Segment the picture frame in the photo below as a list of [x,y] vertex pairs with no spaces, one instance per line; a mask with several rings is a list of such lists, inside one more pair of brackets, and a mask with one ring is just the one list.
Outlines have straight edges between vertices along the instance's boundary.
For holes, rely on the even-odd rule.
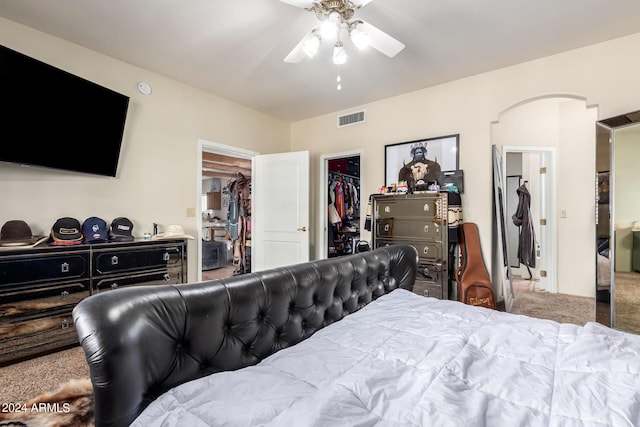
[[609,194],[610,180],[609,182],[610,175],[609,171],[603,171],[597,173],[597,177],[598,181],[597,180],[598,198],[598,204],[609,204]]
[[454,134],[443,136],[409,141],[385,145],[385,186],[389,187],[400,181],[407,181],[407,185],[410,190],[423,186],[426,188],[432,182],[437,182],[436,174],[440,171],[451,171],[459,169],[459,134]]

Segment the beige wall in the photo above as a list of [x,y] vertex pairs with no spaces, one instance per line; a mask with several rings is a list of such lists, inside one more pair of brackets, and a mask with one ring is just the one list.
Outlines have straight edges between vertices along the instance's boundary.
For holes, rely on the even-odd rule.
[[[527,100],[556,95],[566,95],[585,100],[587,105],[597,107],[597,118],[605,118],[640,109],[640,87],[634,83],[640,70],[640,56],[627,54],[635,50],[640,42],[639,34],[459,80],[361,106],[366,109],[367,122],[337,130],[335,113],[293,123],[291,127],[292,150],[310,149],[315,168],[319,168],[320,155],[354,149],[363,149],[361,190],[366,202],[366,195],[374,192],[384,181],[384,145],[411,140],[460,133],[460,166],[465,172],[465,191],[463,197],[464,220],[478,223],[486,263],[491,264],[492,198],[491,123],[499,119],[501,112]],[[584,168],[574,188],[568,187],[558,201],[557,209],[573,212],[577,196],[580,207],[584,205],[582,198],[593,190],[593,180],[581,180],[591,172]],[[568,163],[568,159],[593,166],[595,157],[593,146],[579,147],[572,139],[567,146],[561,144],[558,150],[558,160],[561,165]],[[594,248],[592,227],[573,233],[571,246]],[[595,224],[595,214],[591,211],[577,213],[583,223]],[[315,203],[314,211],[325,213],[318,206],[317,190],[313,195]],[[557,173],[569,175],[573,172],[563,165]],[[317,173],[312,188],[318,188]],[[569,253],[562,257],[583,256]],[[354,107],[343,112],[351,112],[361,107]],[[573,264],[587,261],[574,259]],[[557,245],[570,245],[565,240]]]
[[[197,235],[197,218],[186,216],[187,208],[197,208],[201,189],[196,177],[200,166],[197,162],[198,138],[264,153],[289,151],[289,127],[288,123],[148,71],[0,18],[0,43],[13,49],[129,96],[130,102],[118,174],[115,179],[30,168],[0,167],[0,192],[3,200],[0,209],[0,223],[13,219],[23,219],[30,224],[34,232],[47,234],[54,221],[61,216],[73,216],[81,221],[94,214],[108,221],[118,216],[125,216],[133,220],[135,236],[152,231],[152,223],[166,224],[182,224],[188,233]],[[189,279],[195,280],[197,272],[196,241],[189,243]],[[137,81],[147,81],[154,87],[151,96],[139,95],[135,89]],[[80,162],[99,150],[88,141],[77,155]],[[19,137],[14,141],[2,140],[3,147],[24,142]]]

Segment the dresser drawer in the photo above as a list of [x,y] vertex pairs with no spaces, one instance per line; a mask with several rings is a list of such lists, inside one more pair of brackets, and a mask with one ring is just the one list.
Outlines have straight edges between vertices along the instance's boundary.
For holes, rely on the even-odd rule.
[[414,240],[397,238],[391,239],[375,239],[375,248],[397,244],[406,244],[415,248],[418,253],[419,258],[422,260],[438,261],[443,259],[444,255],[443,243],[439,241],[418,241]]
[[442,262],[420,262],[416,274],[416,282],[414,286],[414,292],[420,295],[433,297],[441,299],[447,299],[444,294],[446,287],[446,269]]
[[383,197],[376,199],[375,218],[411,217],[426,218],[437,218],[438,222],[442,222],[443,214],[446,210],[446,199],[440,196],[428,197],[418,199],[414,198],[402,198],[395,197],[387,199]]
[[443,297],[443,289],[442,284],[426,281],[416,281],[414,285],[413,292],[421,296],[431,297],[439,299],[447,299]]
[[32,357],[78,343],[77,333],[75,329],[71,312],[67,311],[21,319],[4,319],[0,324],[0,367],[16,361]]
[[5,321],[5,316],[12,317],[17,317],[37,314],[53,310],[66,309],[70,310],[79,302],[90,295],[89,279],[81,281],[68,283],[62,283],[52,284],[35,288],[18,288],[8,291],[5,288],[0,294],[0,315]]
[[135,248],[120,250],[114,250],[96,251],[94,254],[93,276],[120,274],[138,271],[154,269],[162,269],[173,266],[181,265],[182,261],[182,251],[181,247],[175,246],[162,246],[156,247],[149,247]]
[[22,286],[37,282],[39,284],[50,282],[63,280],[67,281],[76,279],[80,280],[88,277],[89,272],[88,253],[78,253],[74,254],[51,254],[45,257],[8,257],[0,260],[0,292],[4,289],[17,287],[18,285]]
[[443,228],[447,225],[442,225],[432,219],[406,219],[388,218],[376,221],[375,233],[377,237],[389,237],[418,239],[443,240]]
[[126,275],[99,279],[94,281],[93,286],[93,294],[122,288],[132,286],[170,284],[174,284],[185,283],[180,269],[172,268],[160,271]]

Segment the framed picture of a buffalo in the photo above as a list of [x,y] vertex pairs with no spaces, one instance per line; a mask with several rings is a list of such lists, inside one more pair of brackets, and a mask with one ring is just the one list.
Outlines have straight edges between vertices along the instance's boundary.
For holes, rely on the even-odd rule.
[[459,134],[437,137],[385,145],[385,186],[389,186],[400,181],[406,181],[408,189],[422,188],[426,189],[429,184],[437,182],[437,172],[459,170]]

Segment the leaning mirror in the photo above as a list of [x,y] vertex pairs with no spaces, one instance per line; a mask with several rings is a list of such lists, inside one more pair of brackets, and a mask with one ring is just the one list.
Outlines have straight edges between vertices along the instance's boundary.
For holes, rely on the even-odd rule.
[[505,212],[504,183],[502,169],[502,156],[497,146],[492,144],[493,178],[494,200],[494,234],[497,234],[492,242],[500,242],[499,246],[493,248],[493,253],[498,255],[494,256],[492,268],[492,276],[494,284],[494,291],[498,296],[501,291],[503,296],[506,311],[510,313],[514,298],[511,268],[507,258],[509,253],[509,244],[506,234],[507,225],[506,221]]
[[640,188],[637,184],[637,160],[640,155],[640,111],[598,121],[596,132],[596,237],[596,299],[597,303],[596,320],[617,329],[640,334],[640,312],[637,308],[640,296]]

